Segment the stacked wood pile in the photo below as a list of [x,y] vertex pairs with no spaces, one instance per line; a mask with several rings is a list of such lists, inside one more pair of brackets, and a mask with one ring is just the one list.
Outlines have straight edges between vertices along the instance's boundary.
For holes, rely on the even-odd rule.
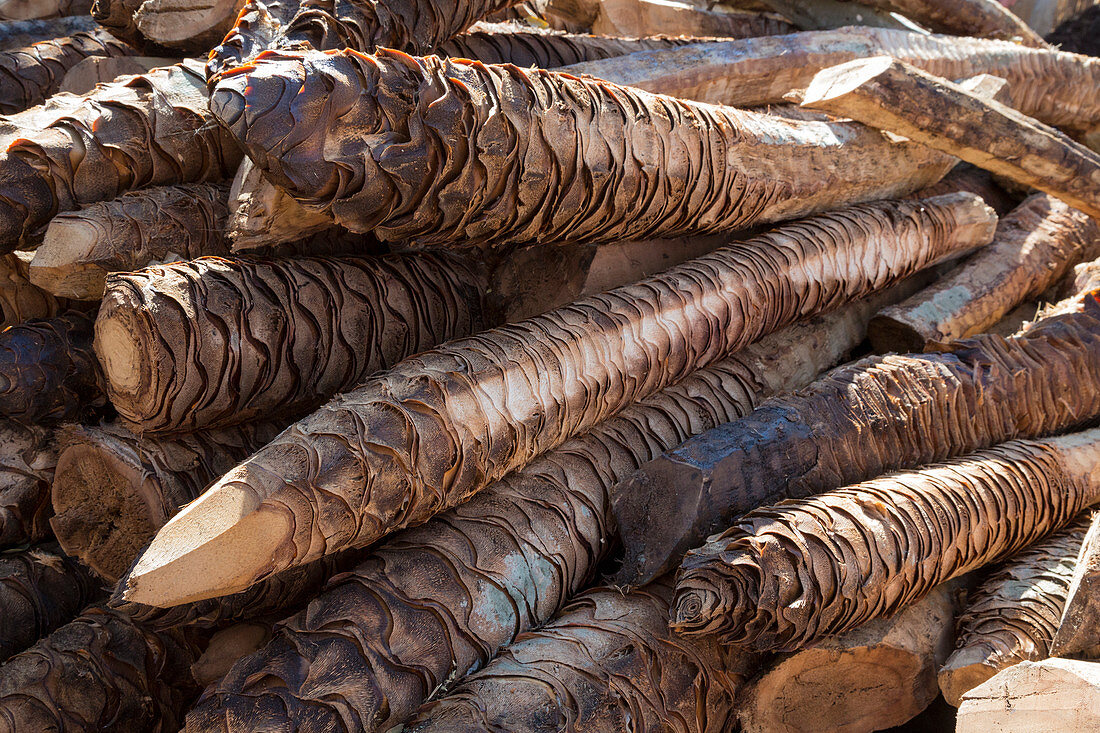
[[1100,587],[1100,401],[1100,63],[1072,33],[1094,23],[1081,2],[1035,0],[1012,11],[995,0],[352,0],[340,3],[251,0],[0,0],[0,733],[32,731],[753,731],[875,731],[921,720],[942,696],[963,731],[1100,728]]

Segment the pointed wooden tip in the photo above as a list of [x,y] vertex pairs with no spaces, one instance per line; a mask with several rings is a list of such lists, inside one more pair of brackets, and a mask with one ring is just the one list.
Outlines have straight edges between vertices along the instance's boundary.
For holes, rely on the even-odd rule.
[[232,594],[246,589],[275,570],[275,555],[278,548],[288,542],[292,534],[292,526],[287,516],[281,512],[261,509],[261,504],[253,493],[227,483],[214,486],[165,525],[119,584],[123,600],[155,607],[168,607]]
[[892,66],[901,63],[889,56],[876,56],[868,58],[859,59],[824,69],[816,74],[802,95],[801,106],[811,107],[824,102],[847,95],[862,86],[870,80],[886,71]]
[[977,646],[959,648],[949,657],[938,673],[938,684],[945,700],[954,707],[958,707],[961,703],[964,694],[984,683],[999,671],[995,666],[991,665],[987,650]]

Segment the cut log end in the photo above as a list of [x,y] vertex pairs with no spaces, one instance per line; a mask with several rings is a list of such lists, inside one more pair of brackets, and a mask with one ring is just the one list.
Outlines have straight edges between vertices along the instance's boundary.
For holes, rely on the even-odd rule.
[[990,664],[990,653],[977,645],[960,649],[951,655],[938,673],[939,687],[945,699],[951,706],[958,707],[961,703],[963,694],[983,684],[998,672],[998,668]]
[[35,285],[57,296],[82,300],[100,300],[103,296],[105,279],[108,273],[94,264],[77,262],[74,253],[91,254],[100,236],[88,221],[78,218],[61,216],[54,219],[48,227],[42,243],[37,249],[29,267],[29,279]]

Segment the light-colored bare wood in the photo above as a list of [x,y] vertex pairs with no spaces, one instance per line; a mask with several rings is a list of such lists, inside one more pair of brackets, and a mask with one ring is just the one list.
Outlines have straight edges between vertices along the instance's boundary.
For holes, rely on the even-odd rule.
[[601,0],[589,31],[596,35],[639,37],[658,35],[674,35],[743,38],[793,32],[795,28],[782,20],[754,13],[719,12],[672,0]]
[[323,214],[305,209],[288,194],[270,183],[250,159],[244,158],[230,187],[229,200],[230,215],[228,225],[228,234],[233,251],[246,251],[286,243],[298,242],[312,234],[328,230],[334,226],[331,219]]
[[1058,628],[1050,645],[1050,656],[1070,656],[1083,653],[1100,645],[1100,514],[1096,514],[1082,541],[1076,562],[1067,597]]
[[1035,733],[1043,731],[1055,731],[1069,733],[1088,733],[1100,729],[1100,663],[1061,659],[1047,659],[1037,662],[1026,661],[1003,670],[983,684],[964,695],[957,716],[956,733]]

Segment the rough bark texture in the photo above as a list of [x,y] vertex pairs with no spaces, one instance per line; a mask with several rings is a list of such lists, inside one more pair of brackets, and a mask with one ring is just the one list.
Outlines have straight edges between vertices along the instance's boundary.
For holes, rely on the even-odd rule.
[[64,299],[60,300],[52,294],[33,284],[30,279],[29,264],[33,254],[25,252],[13,252],[0,257],[0,328],[6,328],[33,319],[50,318],[59,314],[68,304]]
[[514,4],[519,0],[351,0],[338,4],[328,4],[318,0],[282,0],[265,4],[256,0],[248,0],[225,40],[210,53],[209,71],[212,75],[240,66],[266,50],[311,48],[316,50],[347,49],[367,53],[381,47],[417,54],[428,54],[487,15]]
[[0,5],[0,20],[13,20],[46,19],[69,16],[85,15],[90,11],[91,5],[90,0],[1,0]]
[[21,49],[0,53],[0,113],[9,114],[27,109],[42,102],[58,90],[67,71],[84,59],[96,56],[103,57],[135,55],[135,49],[115,38],[104,29],[94,31],[43,42]]
[[6,552],[0,555],[0,662],[29,647],[39,639],[74,618],[87,605],[103,593],[103,589],[91,573],[76,561],[63,554],[56,544],[50,543],[18,552]]
[[8,20],[0,22],[0,50],[7,51],[20,49],[42,41],[46,41],[96,29],[97,25],[94,19],[87,15],[49,19],[34,19],[18,21]]
[[925,709],[939,695],[935,672],[950,652],[959,587],[953,582],[936,588],[929,596],[893,617],[873,621],[839,636],[824,639],[794,654],[779,656],[767,662],[760,674],[746,684],[740,696],[737,712],[743,733],[869,733],[905,724]]
[[1100,663],[1048,658],[1038,662],[1025,661],[1004,670],[965,696],[957,717],[956,733],[1032,733],[1045,730],[1091,731],[1100,729]]
[[1052,128],[995,101],[984,100],[953,83],[885,56],[851,62],[819,72],[804,93],[802,105],[859,121],[895,133],[953,155],[999,175],[1046,192],[1095,217],[1100,217],[1100,155]]
[[92,204],[77,211],[58,215],[49,223],[42,245],[38,247],[30,267],[31,282],[56,295],[80,300],[98,300],[104,295],[104,283],[108,273],[134,271],[151,264],[196,258],[205,255],[229,255],[229,247],[224,235],[228,214],[226,185],[196,183],[154,188],[128,193],[114,200]]
[[200,431],[175,437],[136,436],[120,423],[95,427],[72,426],[63,433],[52,486],[52,504],[56,513],[49,523],[66,553],[79,559],[111,583],[118,580],[153,536],[182,506],[198,497],[208,484],[272,439],[285,424],[253,421],[241,426],[209,431]]
[[108,393],[118,413],[146,432],[175,432],[238,424],[258,418],[299,418],[334,395],[358,385],[370,374],[446,341],[481,331],[483,285],[476,269],[461,258],[425,253],[373,259],[357,258],[234,259],[206,258],[111,275],[96,324],[96,348],[104,367]]
[[[678,563],[681,555],[753,508],[788,498],[800,498],[878,476],[886,472],[961,455],[1014,438],[1036,437],[1068,429],[1100,415],[1100,362],[1100,304],[1088,293],[1009,339],[987,334],[950,345],[944,353],[874,356],[835,370],[802,391],[768,400],[747,417],[703,434],[641,468],[621,492],[631,499],[615,503],[615,511],[626,550],[623,566],[614,577],[621,583],[640,583]],[[663,518],[658,526],[651,517]]]
[[1094,128],[1100,121],[1100,100],[1084,91],[1100,85],[1100,60],[1073,53],[1024,47],[1011,42],[921,34],[907,31],[858,27],[725,42],[635,54],[561,68],[562,72],[591,75],[615,83],[699,101],[743,107],[782,103],[790,91],[805,89],[819,70],[859,58],[886,54],[941,77],[958,80],[986,72],[1006,79],[1014,108],[1049,125],[1064,128],[1077,134]]
[[597,588],[579,597],[541,630],[524,633],[483,670],[469,677],[446,697],[426,706],[404,729],[410,733],[434,731],[483,731],[495,733],[535,733],[541,731],[682,731],[686,733],[719,733],[735,722],[735,695],[758,661],[757,656],[738,650],[724,649],[710,641],[689,640],[673,635],[666,625],[669,585],[659,582],[627,594],[618,588]]
[[102,86],[49,124],[28,132],[0,153],[0,250],[11,251],[33,231],[59,212],[73,210],[83,204],[112,199],[129,190],[151,186],[219,179],[230,177],[241,157],[233,138],[217,124],[208,111],[205,81],[200,65],[190,60],[177,65]]
[[[795,223],[673,268],[662,274],[513,325],[501,327],[414,357],[334,400],[288,430],[233,471],[162,531],[127,579],[129,599],[162,606],[232,592],[270,574],[348,546],[364,546],[390,531],[423,521],[623,409],[798,318],[831,309],[991,237],[992,212],[973,195],[957,194],[918,202],[891,202],[860,206]],[[243,531],[252,547],[213,575],[208,569],[195,577],[192,561],[209,553],[228,559],[225,549]],[[244,493],[247,508],[233,519],[217,505],[227,491]],[[207,525],[210,543],[191,534],[196,522]]]
[[999,671],[1025,660],[1038,661],[1048,657],[1050,644],[1061,618],[1078,552],[1088,524],[1087,517],[1009,559],[987,577],[968,600],[967,607],[959,619],[955,650],[938,673],[939,686],[947,702],[958,707],[963,694],[983,683]]
[[1019,201],[999,186],[993,179],[990,173],[966,163],[960,163],[940,181],[906,198],[927,198],[933,196],[959,192],[969,192],[978,195],[1002,217],[1016,207]]
[[705,3],[688,4],[663,0],[600,0],[596,5],[596,14],[588,31],[596,35],[642,37],[661,34],[694,37],[717,37],[740,38],[772,35],[793,32],[796,28],[778,16],[753,12],[734,12],[713,10]]
[[[351,728],[385,731],[411,715],[422,702],[486,663],[518,634],[545,623],[572,596],[586,585],[614,540],[610,512],[610,488],[643,461],[722,420],[746,413],[762,396],[806,383],[860,340],[872,305],[861,301],[840,311],[779,332],[639,403],[502,480],[470,500],[420,527],[397,534],[346,574],[334,579],[306,610],[281,625],[276,642],[238,665],[193,718],[205,721],[196,729],[243,730],[260,715],[272,729],[311,717],[307,710],[322,709]],[[332,701],[327,688],[311,682],[340,675],[346,694]]]
[[985,332],[1018,304],[1041,295],[1077,263],[1100,255],[1100,222],[1093,218],[1046,194],[1034,194],[1000,222],[993,242],[927,289],[904,302],[887,308],[872,321],[868,334],[877,351],[922,351],[929,342],[946,342]]
[[870,6],[897,12],[936,32],[949,33],[961,36],[969,36],[1007,40],[1015,40],[1027,46],[1045,47],[1046,43],[1035,31],[1003,4],[995,0],[859,0]]
[[3,419],[0,423],[0,549],[41,541],[50,535],[48,520],[52,512],[50,497],[50,486],[53,478],[57,455],[52,433],[40,427],[24,425],[15,421]]
[[0,332],[0,415],[28,423],[57,422],[88,416],[105,403],[104,379],[91,344],[93,323],[87,315],[73,310],[56,317],[25,322]]
[[943,464],[887,476],[852,486],[752,510],[727,530],[686,555],[677,574],[677,593],[670,623],[681,634],[717,634],[724,643],[750,646],[760,650],[794,651],[824,636],[842,633],[875,618],[890,615],[922,598],[939,584],[1005,558],[1064,526],[1100,496],[1100,429],[1063,437],[1011,442]]
[[0,732],[23,733],[30,731],[110,731],[114,733],[168,733],[180,729],[184,708],[198,692],[190,677],[190,667],[200,652],[199,645],[178,632],[150,632],[120,613],[95,606],[0,667]]
[[[373,56],[345,53],[273,54],[217,81],[210,108],[239,138],[268,178],[311,209],[327,213],[335,222],[354,231],[372,231],[382,240],[411,240],[423,245],[494,244],[517,242],[615,241],[728,231],[857,202],[906,194],[939,180],[953,164],[949,158],[908,143],[891,142],[878,133],[853,123],[790,121],[759,113],[700,105],[559,74],[380,51]],[[288,135],[285,122],[293,117],[296,125]],[[329,121],[339,114],[339,133]]]

